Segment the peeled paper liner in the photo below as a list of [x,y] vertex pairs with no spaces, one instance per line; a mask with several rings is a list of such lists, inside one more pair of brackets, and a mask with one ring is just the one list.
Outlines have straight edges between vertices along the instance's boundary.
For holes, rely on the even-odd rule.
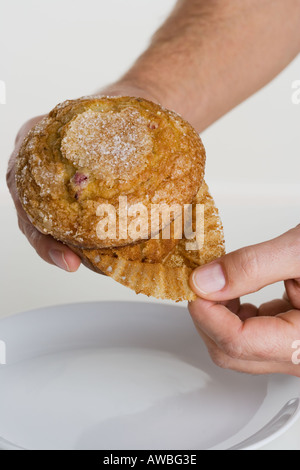
[[[189,277],[193,270],[197,267],[208,263],[224,255],[225,251],[223,229],[214,201],[205,182],[204,181],[193,203],[193,210],[198,203],[204,205],[204,236],[202,248],[198,250],[186,251],[186,238],[180,240],[170,253],[160,262],[147,262],[139,260],[127,260],[120,251],[120,256],[116,256],[116,252],[109,249],[104,250],[74,250],[79,254],[86,265],[97,272],[107,275],[116,281],[138,293],[142,293],[159,299],[168,299],[176,301],[190,301],[195,300],[196,296],[189,286]],[[193,211],[193,223],[194,219],[194,209]]]

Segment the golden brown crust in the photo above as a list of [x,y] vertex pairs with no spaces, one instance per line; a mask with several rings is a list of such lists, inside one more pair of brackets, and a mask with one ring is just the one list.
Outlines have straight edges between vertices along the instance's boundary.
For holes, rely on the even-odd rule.
[[223,230],[216,206],[204,181],[193,202],[193,219],[195,223],[195,211],[197,204],[204,205],[204,245],[198,250],[186,250],[187,239],[175,240],[149,240],[132,247],[100,250],[86,250],[78,251],[84,261],[90,265],[96,271],[107,274],[118,282],[130,288],[136,292],[162,299],[169,299],[177,301],[185,300],[190,301],[196,298],[188,283],[189,277],[193,269],[204,264],[208,263],[225,254]]
[[[17,161],[16,182],[21,202],[31,221],[39,230],[51,235],[70,246],[82,259],[84,264],[95,271],[107,275],[136,292],[163,299],[182,300],[192,300],[196,297],[189,287],[189,277],[193,269],[223,255],[225,251],[222,227],[215,204],[204,181],[205,151],[201,140],[193,128],[178,115],[144,99],[125,97],[85,97],[58,105],[45,119],[32,129],[22,144]],[[140,230],[121,237],[118,230],[121,219],[119,196],[127,198],[127,209],[139,203],[146,209],[147,219],[140,223]],[[183,231],[182,210],[184,205],[193,203],[190,218],[194,234],[198,229],[196,222],[200,214],[204,225],[204,237],[202,246],[193,249],[187,244],[196,240],[179,239],[178,235]],[[109,204],[115,211],[116,234],[105,239],[100,239],[97,229],[100,220],[107,216],[97,210],[101,204]],[[151,208],[163,204],[176,209],[169,212],[168,223],[161,217],[155,233],[151,232]],[[135,211],[126,221],[127,228],[137,215]],[[204,213],[196,213],[199,205],[204,206]]]
[[128,97],[110,98],[106,97],[92,98],[88,97],[66,102],[59,105],[40,123],[32,129],[24,141],[17,159],[16,181],[21,202],[32,222],[39,230],[75,247],[89,249],[125,246],[151,237],[147,225],[136,237],[118,238],[118,212],[116,216],[117,228],[116,238],[99,239],[97,228],[100,218],[97,212],[99,204],[108,203],[117,209],[119,204],[119,196],[126,196],[129,206],[139,202],[149,209],[151,204],[185,205],[191,202],[197,193],[203,180],[205,161],[205,150],[199,137],[193,128],[179,116],[147,100]]

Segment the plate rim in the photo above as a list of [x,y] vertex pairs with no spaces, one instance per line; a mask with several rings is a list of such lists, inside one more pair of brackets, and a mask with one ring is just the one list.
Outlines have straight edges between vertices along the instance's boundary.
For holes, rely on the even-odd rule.
[[[37,313],[43,311],[61,309],[69,309],[73,307],[87,306],[91,308],[93,306],[105,304],[150,305],[165,308],[181,310],[188,310],[187,306],[160,302],[124,300],[120,300],[108,300],[73,302],[60,303],[37,307],[23,311],[10,314],[8,314],[0,318],[0,323],[8,321],[25,315]],[[300,386],[299,389],[298,395],[299,401],[297,409],[289,419],[287,420],[283,426],[271,433],[266,437],[251,444],[241,448],[238,450],[257,450],[272,442],[287,432],[300,418]],[[15,444],[10,442],[0,436],[0,450],[27,450]],[[221,447],[224,442],[225,447],[224,450],[232,450],[227,446],[225,445],[227,441],[234,441],[247,425],[245,425],[241,430],[216,446],[206,450],[214,450],[214,447]],[[297,377],[279,374],[268,375],[268,386],[270,383],[273,376],[282,376],[283,380],[297,380]],[[238,440],[232,446],[237,446],[250,439],[262,430],[264,426],[263,426],[255,432],[249,435],[246,439]],[[261,408],[264,404],[264,401],[255,414],[261,413]],[[198,340],[202,341],[200,336]],[[264,424],[267,426],[268,422]]]

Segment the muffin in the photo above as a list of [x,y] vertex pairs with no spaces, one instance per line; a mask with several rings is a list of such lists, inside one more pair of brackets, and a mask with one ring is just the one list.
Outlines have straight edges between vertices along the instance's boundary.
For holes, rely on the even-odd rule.
[[[20,149],[17,160],[16,181],[20,200],[33,225],[42,232],[50,235],[69,246],[82,257],[84,263],[93,269],[109,276],[139,293],[175,300],[191,300],[195,297],[188,284],[189,275],[193,269],[224,254],[224,244],[222,228],[218,213],[204,180],[205,160],[205,150],[200,138],[192,126],[175,113],[145,99],[130,97],[85,97],[65,102],[57,106],[38,124],[29,132]],[[188,236],[185,227],[190,226]]]

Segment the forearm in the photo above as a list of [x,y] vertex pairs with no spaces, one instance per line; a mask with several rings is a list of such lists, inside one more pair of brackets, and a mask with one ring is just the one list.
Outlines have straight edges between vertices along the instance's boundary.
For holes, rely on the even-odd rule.
[[154,36],[151,45],[119,82],[132,84],[138,88],[147,89],[150,94],[164,105],[180,113],[201,131],[266,84],[291,62],[300,51],[300,0],[180,0],[169,18]]

